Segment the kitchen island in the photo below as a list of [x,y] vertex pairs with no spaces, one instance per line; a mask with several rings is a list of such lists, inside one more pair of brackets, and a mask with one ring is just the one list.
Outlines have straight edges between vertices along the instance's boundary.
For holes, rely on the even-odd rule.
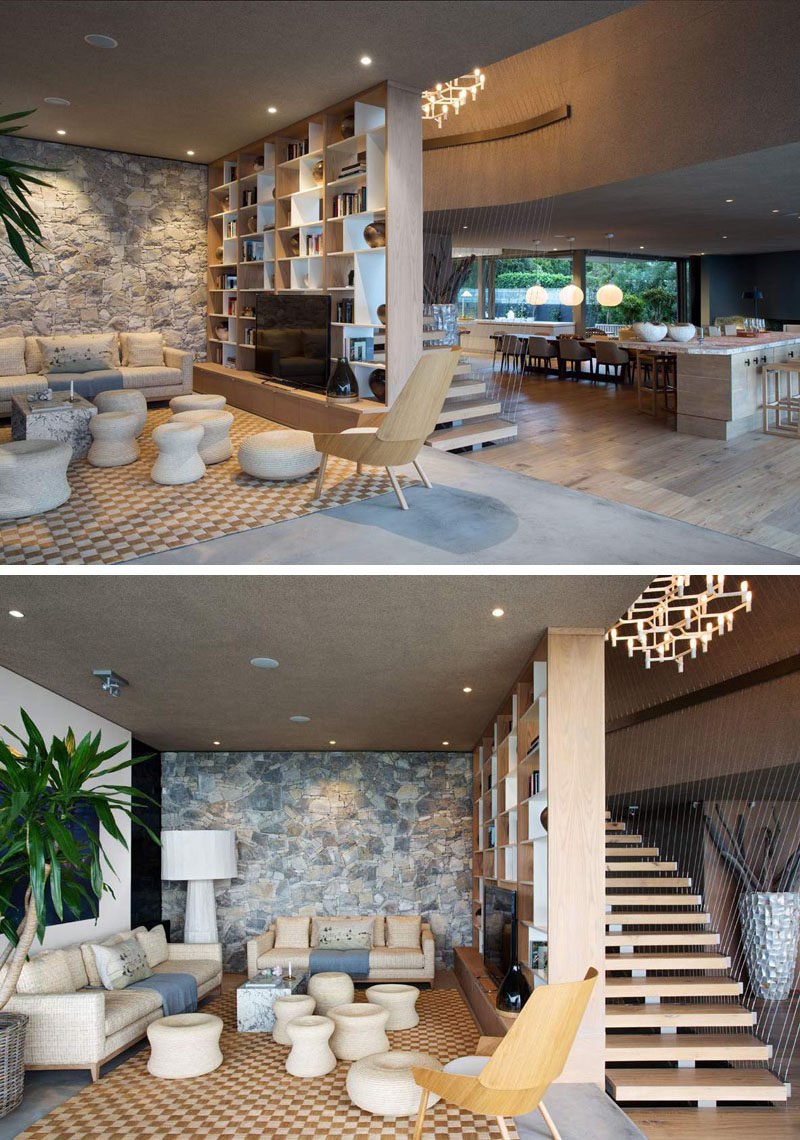
[[575,332],[575,322],[536,321],[531,319],[517,318],[479,319],[459,321],[459,332],[470,332],[469,337],[462,341],[462,346],[470,351],[494,353],[494,343],[489,337],[498,334],[510,334],[518,336],[541,336],[553,338],[561,334],[570,334]]

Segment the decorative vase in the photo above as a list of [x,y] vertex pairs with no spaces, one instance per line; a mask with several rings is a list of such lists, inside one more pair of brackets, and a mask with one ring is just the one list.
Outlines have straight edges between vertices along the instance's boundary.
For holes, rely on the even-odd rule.
[[29,1020],[28,1015],[8,1012],[0,1012],[0,1086],[0,1118],[4,1117],[18,1106],[23,1098],[25,1071],[24,1060],[26,1028]]
[[531,994],[531,988],[519,962],[514,962],[501,983],[497,993],[496,1006],[500,1012],[519,1013]]
[[[437,331],[443,331],[446,335],[436,343],[456,346],[460,343],[458,323],[458,306],[454,304],[433,304],[423,306],[423,312],[424,324]],[[423,341],[426,336],[423,332]]]
[[288,243],[291,257],[298,256],[300,251],[300,240],[299,233],[295,233],[290,235]]
[[337,364],[330,377],[327,388],[327,397],[332,400],[353,402],[359,398],[358,385],[355,375],[348,362],[344,357],[340,357]]
[[223,261],[224,251],[224,247],[221,245],[216,248],[216,256],[218,261],[221,262]]
[[316,185],[321,185],[324,177],[324,164],[323,160],[320,160],[314,164],[311,171],[312,177]]
[[246,222],[247,232],[253,234],[257,232],[257,219],[255,215],[250,215]]
[[354,284],[355,273],[354,269],[350,269],[348,273],[347,278],[348,287],[352,287]]
[[684,343],[694,338],[696,333],[696,329],[694,325],[690,323],[677,323],[668,325],[668,338],[674,341]]
[[546,833],[548,829],[548,809],[546,805],[540,814],[540,821],[542,828]]
[[353,114],[348,114],[340,121],[339,128],[342,138],[347,139],[353,137],[355,133],[355,122]]
[[655,343],[662,341],[667,335],[667,326],[662,324],[647,322],[635,322],[632,327],[635,338],[644,342]]
[[227,341],[229,336],[228,324],[219,324],[215,326],[215,332],[218,339],[222,341]]
[[377,307],[377,317],[381,324],[385,325],[386,321],[386,307],[385,303],[381,304]]
[[385,229],[385,223],[381,221],[374,221],[366,225],[363,232],[364,238],[369,248],[375,249],[385,247],[386,242]]
[[369,386],[372,392],[378,400],[385,401],[386,387],[385,371],[378,369],[374,369],[370,374],[368,380]]
[[791,992],[800,941],[800,894],[793,892],[748,892],[739,898],[739,912],[745,959],[751,983],[756,993],[766,1000],[786,1000]]

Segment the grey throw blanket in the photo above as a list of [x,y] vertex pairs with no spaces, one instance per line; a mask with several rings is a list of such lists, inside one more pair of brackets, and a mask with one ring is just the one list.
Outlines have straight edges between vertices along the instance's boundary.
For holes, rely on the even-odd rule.
[[162,973],[154,972],[150,978],[132,983],[128,988],[152,989],[158,992],[161,997],[164,1016],[197,1011],[197,982],[192,975],[184,973]]
[[369,949],[334,950],[322,948],[318,948],[311,951],[309,959],[309,974],[329,971],[344,972],[355,978],[366,979],[369,973]]

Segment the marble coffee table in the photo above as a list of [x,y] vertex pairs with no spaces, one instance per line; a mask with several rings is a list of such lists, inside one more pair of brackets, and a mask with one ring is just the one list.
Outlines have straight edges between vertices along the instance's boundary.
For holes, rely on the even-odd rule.
[[260,973],[237,988],[237,1028],[239,1032],[272,1032],[275,1023],[274,1004],[277,998],[295,994],[306,994],[308,975],[304,974],[290,978],[283,977],[280,981],[268,978],[266,974]]
[[35,401],[23,396],[12,397],[11,424],[12,440],[55,440],[71,444],[73,459],[86,457],[92,442],[88,421],[97,414],[97,406],[77,394],[71,403],[68,396],[55,396],[49,401]]

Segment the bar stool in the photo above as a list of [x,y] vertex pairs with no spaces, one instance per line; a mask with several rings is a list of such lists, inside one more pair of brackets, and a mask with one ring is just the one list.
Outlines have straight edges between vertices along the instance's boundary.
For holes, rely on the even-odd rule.
[[639,411],[657,418],[662,407],[665,414],[677,414],[677,357],[673,353],[640,351],[638,355],[637,380],[637,399]]

